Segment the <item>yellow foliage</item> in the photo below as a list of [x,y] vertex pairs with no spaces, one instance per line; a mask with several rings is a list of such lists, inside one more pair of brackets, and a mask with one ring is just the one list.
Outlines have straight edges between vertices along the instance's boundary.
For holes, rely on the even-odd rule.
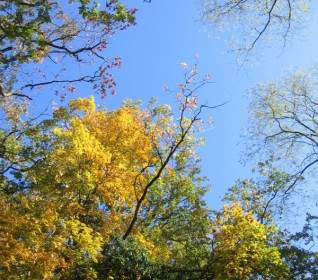
[[[32,185],[32,192],[23,194],[13,199],[0,194],[0,278],[4,279],[9,274],[16,279],[67,279],[78,265],[90,267],[89,263],[98,261],[104,244],[115,234],[122,234],[127,227],[132,212],[147,180],[146,175],[140,175],[141,170],[156,160],[153,154],[152,142],[154,138],[150,136],[144,125],[139,109],[127,106],[111,112],[97,110],[93,98],[73,100],[67,108],[58,109],[54,113],[54,118],[58,123],[49,136],[50,142],[46,157],[26,173],[26,181]],[[151,242],[143,244],[156,256],[160,253]],[[85,279],[95,279],[95,273],[93,269],[85,271]]]
[[53,130],[54,141],[52,145],[52,150],[43,164],[31,172],[31,180],[41,186],[41,190],[50,193],[50,198],[55,192],[57,203],[63,204],[63,215],[75,218],[82,214],[91,216],[99,219],[98,231],[102,234],[104,239],[117,232],[123,232],[129,220],[126,209],[133,209],[137,200],[140,196],[147,179],[144,175],[140,176],[140,170],[157,159],[153,156],[152,139],[146,129],[141,117],[141,113],[139,109],[126,106],[112,112],[97,111],[93,98],[84,99],[80,98],[69,103],[69,108],[57,110],[56,115],[62,123]]
[[95,262],[97,262],[98,257],[102,249],[103,240],[99,233],[95,233],[91,228],[77,220],[70,220],[65,222],[65,227],[67,231],[70,235],[69,240],[71,243],[75,243],[78,248],[81,255],[88,255]]
[[251,279],[250,277],[260,272],[265,276],[269,277],[274,275],[276,279],[286,279],[286,269],[284,265],[279,252],[277,248],[269,244],[268,240],[268,236],[273,230],[255,220],[251,213],[245,213],[239,204],[234,204],[229,206],[225,206],[223,214],[216,221],[214,225],[215,243],[215,262],[214,266],[216,271],[216,279]]
[[69,106],[71,110],[75,110],[82,111],[88,114],[94,112],[95,112],[96,106],[94,101],[94,97],[89,97],[91,98],[79,98],[75,100],[72,100],[69,104]]
[[[138,231],[135,235],[141,247],[145,249],[149,255],[149,259],[153,261],[158,261],[165,262],[170,260],[171,256],[171,252],[168,247],[169,246],[165,246],[162,244],[158,245],[150,238],[139,232]],[[155,231],[151,233],[154,235],[158,234],[155,229]],[[156,236],[152,236],[153,238]]]
[[63,261],[59,256],[59,252],[63,241],[58,234],[55,234],[57,217],[55,211],[47,204],[48,208],[43,211],[38,203],[30,201],[28,202],[22,198],[15,198],[20,203],[10,203],[4,196],[0,196],[0,245],[0,279],[7,279],[6,276],[10,273],[13,278],[9,279],[26,279],[24,275],[28,275],[30,279],[51,279],[52,273],[56,267],[63,267]]

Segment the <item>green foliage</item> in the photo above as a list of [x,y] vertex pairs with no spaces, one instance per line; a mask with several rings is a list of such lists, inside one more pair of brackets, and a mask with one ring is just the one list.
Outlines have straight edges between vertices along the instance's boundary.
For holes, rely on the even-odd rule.
[[111,243],[106,246],[103,253],[103,260],[98,265],[97,269],[100,279],[141,279],[146,280],[155,279],[159,279],[160,274],[161,263],[152,262],[148,251],[141,247],[139,242],[133,236],[123,241],[121,237],[114,237]]
[[237,180],[234,186],[231,187],[225,195],[223,199],[226,203],[235,203],[239,202],[245,211],[251,212],[255,215],[257,219],[263,223],[271,223],[275,217],[279,216],[284,211],[282,201],[285,197],[285,192],[289,185],[291,180],[291,175],[288,174],[274,167],[272,160],[266,160],[268,161],[258,163],[257,169],[253,171],[257,173],[258,176],[254,179]]
[[[50,50],[53,46],[53,42],[72,40],[76,39],[76,34],[70,35],[73,33],[79,33],[81,27],[67,14],[59,3],[53,3],[47,0],[33,1],[21,1],[12,0],[1,3],[0,8],[0,22],[1,26],[0,33],[0,44],[2,47],[2,54],[0,58],[0,62],[4,64],[19,62],[38,61],[47,56]],[[68,9],[78,10],[78,14],[83,20],[94,22],[94,24],[107,26],[111,29],[116,23],[127,24],[132,24],[136,21],[133,13],[127,9],[119,0],[112,1],[106,5],[106,9],[102,10],[99,8],[100,3],[96,1],[84,0],[78,1],[71,1],[71,5]]]
[[[4,99],[9,99],[8,103],[14,102],[21,103],[21,99],[31,100],[31,91],[44,87],[59,93],[62,99],[67,92],[75,92],[77,83],[84,83],[91,86],[97,92],[103,96],[115,92],[115,84],[114,79],[110,72],[111,68],[120,67],[121,61],[119,57],[111,59],[107,58],[104,51],[108,46],[108,40],[116,32],[135,24],[135,8],[128,9],[120,0],[107,1],[106,4],[93,0],[58,1],[54,2],[45,0],[12,0],[0,2],[0,103]],[[94,64],[96,68],[94,74],[79,72],[75,73],[72,67],[92,60],[96,60]],[[37,75],[31,74],[28,67],[37,68]],[[52,75],[46,71],[45,66],[54,69]],[[5,107],[0,110],[5,111]]]

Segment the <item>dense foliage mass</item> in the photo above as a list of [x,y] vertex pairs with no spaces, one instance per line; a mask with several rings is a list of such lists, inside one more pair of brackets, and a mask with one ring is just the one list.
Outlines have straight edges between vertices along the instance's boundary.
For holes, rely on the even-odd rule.
[[[1,260],[1,276],[15,279],[108,279],[180,279],[211,279],[254,279],[258,277],[277,279],[287,279],[294,266],[300,265],[312,267],[313,256],[303,250],[304,257],[300,260],[293,260],[293,255],[302,249],[286,247],[287,236],[281,236],[267,214],[266,221],[258,215],[264,205],[256,200],[250,209],[244,209],[248,204],[250,184],[240,184],[228,195],[229,203],[223,210],[212,215],[206,207],[203,199],[206,189],[201,185],[204,181],[200,178],[198,164],[194,150],[196,141],[190,129],[196,129],[191,125],[194,119],[181,117],[181,123],[174,123],[170,109],[165,106],[157,106],[153,103],[146,109],[142,109],[138,104],[128,103],[115,111],[97,110],[93,98],[72,100],[69,105],[55,110],[52,118],[43,120],[28,127],[20,138],[3,134],[2,138],[4,153],[1,163]],[[285,179],[278,173],[271,180],[277,183]],[[239,191],[243,196],[237,197],[237,188],[246,188]]]
[[[206,125],[204,112],[220,107],[200,103],[198,90],[209,82],[210,76],[200,79],[197,66],[189,67],[185,65],[184,81],[178,85],[174,106],[161,105],[152,99],[147,106],[130,100],[114,110],[109,110],[96,104],[94,97],[78,98],[35,116],[29,110],[33,89],[44,86],[42,92],[52,88],[63,96],[75,90],[74,83],[81,82],[88,83],[102,96],[113,90],[115,83],[109,71],[120,64],[120,58],[107,59],[104,50],[115,31],[122,30],[135,23],[135,8],[129,9],[118,0],[106,1],[106,5],[100,7],[100,2],[85,0],[64,2],[14,0],[0,2],[0,218],[0,279],[61,279],[143,279],[192,279],[238,280],[261,279],[318,279],[318,258],[314,245],[317,234],[318,216],[307,214],[303,229],[293,234],[278,227],[277,217],[285,214],[287,200],[310,169],[315,167],[317,162],[317,110],[316,83],[306,74],[295,75],[280,85],[273,84],[257,87],[254,91],[256,97],[251,105],[250,156],[264,150],[267,158],[258,164],[255,178],[237,180],[224,197],[224,208],[214,212],[206,206],[204,197],[207,191],[207,183],[200,171],[200,160],[196,149],[202,144],[201,131]],[[238,11],[250,15],[252,10],[256,9],[278,24],[277,17],[284,25],[295,18],[286,16],[290,10],[301,9],[300,1],[206,1],[207,19],[219,21]],[[66,61],[68,66],[91,62],[97,66],[95,74],[85,73],[65,79],[65,74],[75,74],[61,65]],[[284,172],[278,163],[282,161],[297,163]],[[55,64],[53,74],[43,70],[51,63]],[[38,72],[41,65],[45,67]]]
[[[257,222],[249,212],[245,214],[239,205],[228,206],[217,218],[211,220],[202,198],[205,191],[198,173],[198,169],[192,149],[195,143],[192,133],[183,135],[173,123],[169,108],[154,105],[148,110],[144,111],[135,104],[127,104],[118,110],[109,112],[97,110],[93,98],[73,100],[68,107],[56,109],[52,119],[46,119],[28,129],[22,140],[9,136],[6,140],[16,158],[23,158],[27,152],[33,154],[30,160],[25,159],[11,167],[11,172],[2,171],[1,190],[2,217],[1,222],[2,259],[1,274],[17,279],[103,279],[120,275],[129,279],[161,277],[165,273],[174,279],[182,269],[189,270],[189,280],[195,274],[213,274],[219,280],[225,272],[231,280],[240,275],[243,280],[257,272],[270,275],[286,271],[278,249],[269,243],[270,228]],[[177,145],[172,158],[168,159],[171,151],[163,141],[172,141]],[[191,119],[182,119],[181,128],[191,128]],[[137,268],[140,264],[147,269]]]

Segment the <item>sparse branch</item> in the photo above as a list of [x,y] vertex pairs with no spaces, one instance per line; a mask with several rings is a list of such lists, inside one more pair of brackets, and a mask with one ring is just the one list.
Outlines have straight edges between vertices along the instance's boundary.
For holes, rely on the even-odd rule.
[[203,81],[199,82],[197,86],[195,83],[189,83],[189,80],[194,78],[197,74],[195,71],[195,74],[191,73],[190,72],[190,76],[186,76],[185,81],[185,87],[182,86],[182,100],[180,106],[180,115],[178,119],[179,133],[176,134],[173,142],[168,150],[167,155],[163,158],[159,151],[159,147],[155,147],[156,152],[160,155],[160,165],[153,176],[149,181],[143,188],[142,194],[138,200],[135,207],[132,218],[123,236],[124,241],[130,235],[137,221],[140,210],[149,190],[160,178],[169,163],[185,141],[188,135],[194,127],[195,123],[199,121],[202,113],[204,109],[214,109],[224,105],[226,102],[215,106],[201,105],[195,110],[192,110],[192,116],[187,118],[185,117],[189,112],[189,105],[190,99],[195,97],[195,93],[207,82]]
[[317,155],[318,145],[318,125],[317,118],[318,114],[317,101],[317,89],[315,81],[316,76],[310,76],[311,72],[296,74],[283,81],[280,85],[271,84],[267,86],[262,86],[256,89],[258,95],[255,100],[251,105],[251,119],[250,136],[254,144],[258,147],[262,146],[261,150],[275,155],[279,163],[285,166],[291,175],[289,180],[286,184],[284,195],[289,194],[295,187],[309,169],[317,165],[318,161]]
[[36,83],[31,83],[24,85],[19,89],[22,90],[23,90],[27,88],[33,89],[37,87],[42,86],[56,84],[61,84],[79,82],[85,82],[90,83],[96,81],[96,79],[100,77],[100,76],[97,71],[96,73],[92,76],[90,76],[86,75],[76,79],[72,79],[68,80],[69,79],[61,80],[54,80]]
[[300,2],[302,1],[278,0],[257,0],[253,1],[247,0],[228,0],[224,1],[220,0],[204,0],[202,6],[202,21],[206,24],[216,26],[230,25],[235,28],[236,33],[241,32],[241,46],[239,46],[237,50],[245,52],[247,56],[252,51],[262,38],[268,34],[270,36],[277,36],[283,40],[284,45],[286,45],[288,35],[295,29],[299,27],[300,20],[305,12],[302,10],[301,6],[304,5],[309,4],[310,1]]
[[[32,90],[37,84],[42,86],[51,85],[56,87],[52,90],[56,93],[60,90],[59,85],[70,81],[75,83],[84,81],[104,97],[109,92],[113,94],[115,89],[115,82],[110,72],[111,68],[120,66],[120,61],[112,62],[105,53],[109,38],[117,31],[123,30],[135,23],[135,8],[129,9],[119,1],[111,1],[102,7],[97,8],[94,1],[72,1],[68,3],[55,2],[44,0],[36,1],[10,1],[10,3],[1,5],[0,28],[1,49],[0,50],[1,94],[2,98],[17,97],[31,100],[30,93],[21,90],[27,89]],[[90,74],[78,69],[75,65],[92,64],[93,59],[96,69],[104,69],[100,85],[96,86],[94,79],[89,79]],[[31,64],[35,64],[36,74],[24,70]],[[37,76],[42,76],[43,82],[34,82]],[[50,67],[50,63],[55,63],[49,73],[45,67]],[[43,66],[39,63],[43,61]],[[61,95],[66,94],[62,91]]]
[[123,237],[124,240],[129,236],[137,220],[140,208],[141,208],[142,204],[145,199],[149,189],[160,177],[162,173],[172,157],[175,153],[181,144],[184,142],[185,138],[192,126],[192,125],[187,128],[187,129],[181,136],[180,140],[176,142],[175,146],[171,147],[170,151],[163,163],[159,168],[155,175],[147,184],[144,188],[143,192],[141,196],[138,200],[133,214],[133,217]]
[[252,43],[248,50],[249,51],[253,49],[258,41],[262,36],[264,33],[268,28],[271,22],[272,18],[272,14],[274,9],[277,4],[277,1],[279,0],[274,0],[271,5],[269,11],[267,13],[267,20],[264,25],[262,29],[259,32],[257,36]]
[[285,191],[284,193],[287,194],[294,188],[297,183],[302,177],[303,175],[309,168],[318,163],[318,159],[316,159],[311,162],[304,167],[298,172],[293,176],[294,178],[293,182],[291,183]]

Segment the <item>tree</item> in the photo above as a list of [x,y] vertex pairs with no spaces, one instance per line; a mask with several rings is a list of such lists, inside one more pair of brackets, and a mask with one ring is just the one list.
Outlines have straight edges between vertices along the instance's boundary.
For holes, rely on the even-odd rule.
[[280,249],[285,261],[290,268],[290,279],[316,279],[318,275],[318,271],[317,267],[318,261],[317,251],[314,247],[315,242],[317,239],[317,216],[307,214],[306,221],[302,230],[302,231],[292,234],[287,234],[285,233],[283,237],[285,240]]
[[[55,111],[53,118],[41,120],[38,124],[28,127],[19,140],[19,148],[14,149],[17,155],[27,149],[32,155],[27,161],[16,161],[2,173],[1,190],[4,203],[8,205],[4,221],[0,227],[2,245],[5,266],[1,266],[1,274],[34,279],[89,279],[104,278],[110,274],[98,276],[108,270],[98,268],[98,263],[106,257],[102,248],[107,248],[119,236],[123,241],[133,239],[147,255],[151,264],[161,260],[162,265],[169,267],[195,263],[206,251],[206,246],[203,240],[207,240],[208,225],[207,212],[202,199],[205,189],[197,185],[202,181],[199,177],[196,156],[194,149],[199,141],[194,137],[203,110],[210,107],[206,105],[197,105],[196,90],[205,84],[206,80],[196,80],[197,74],[196,68],[191,68],[184,83],[180,85],[178,97],[180,114],[175,117],[168,106],[158,106],[152,102],[148,109],[142,110],[138,104],[128,102],[119,109],[111,112],[97,110],[93,99],[79,99]],[[24,222],[10,228],[10,222],[16,214]],[[38,258],[44,259],[40,271]],[[26,253],[22,255],[19,246],[23,246]],[[9,258],[6,250],[10,250]]]
[[[120,65],[120,59],[111,60],[104,55],[103,50],[107,48],[109,38],[118,30],[122,30],[135,23],[135,15],[136,9],[128,9],[118,0],[107,1],[104,7],[97,1],[86,0],[65,2],[53,2],[45,0],[35,1],[11,0],[0,3],[0,65],[1,69],[0,84],[0,94],[2,98],[10,96],[31,98],[31,90],[45,86],[63,85],[70,91],[74,91],[74,83],[78,82],[91,84],[98,94],[104,95],[114,90],[114,81],[108,69]],[[93,59],[96,65],[92,74],[80,72],[75,74],[73,64],[89,64]],[[43,60],[43,68],[50,67],[53,71],[51,75],[48,71],[42,72],[41,66]],[[26,65],[31,65],[31,70]]]
[[261,276],[264,279],[287,279],[288,271],[281,258],[278,248],[270,244],[270,235],[274,233],[272,228],[264,225],[256,221],[251,213],[244,213],[239,204],[234,204],[229,206],[224,206],[224,212],[214,221],[214,233],[212,257],[211,264],[214,275],[213,279],[256,279]]
[[[55,2],[43,0],[37,1],[11,1],[1,2],[0,7],[0,114],[1,121],[0,134],[0,177],[13,170],[17,171],[26,170],[42,156],[38,154],[42,152],[40,141],[27,144],[23,141],[37,130],[36,125],[46,111],[39,108],[40,113],[36,115],[28,114],[29,102],[32,98],[36,88],[48,95],[54,93],[63,99],[67,93],[76,91],[76,83],[84,83],[103,96],[115,91],[115,83],[110,70],[121,65],[121,61],[119,57],[113,59],[109,58],[105,54],[110,38],[117,32],[135,24],[135,8],[128,9],[122,2],[117,0],[107,1],[104,6],[98,1],[83,1]],[[79,73],[74,69],[80,69]]]
[[226,203],[239,203],[244,211],[251,212],[255,216],[256,220],[263,224],[271,224],[287,210],[285,191],[291,179],[289,174],[286,173],[273,166],[273,164],[269,159],[266,162],[258,162],[257,169],[252,171],[257,173],[257,177],[251,179],[237,180],[233,186],[229,188],[228,192],[224,196],[223,201]]
[[[55,2],[43,0],[35,1],[1,1],[0,7],[0,116],[1,120],[0,135],[0,176],[17,168],[17,171],[28,169],[31,162],[35,163],[40,156],[39,142],[26,145],[23,141],[29,137],[28,133],[33,133],[37,130],[35,126],[46,110],[39,109],[40,114],[31,116],[28,113],[29,103],[36,88],[46,94],[55,93],[63,99],[67,93],[76,91],[76,83],[84,83],[103,96],[115,91],[115,83],[110,70],[121,65],[120,58],[109,59],[104,52],[108,45],[110,37],[116,32],[135,24],[136,8],[128,9],[118,0],[106,1],[105,6],[101,6],[98,1],[83,1]],[[77,73],[75,68],[82,69]],[[87,67],[93,65],[94,69]]]
[[239,33],[241,35],[239,50],[248,53],[252,50],[260,39],[269,35],[277,36],[283,39],[284,43],[285,44],[290,34],[301,25],[309,7],[310,0],[306,1],[274,0],[259,0],[255,1],[237,0],[203,0],[201,9],[202,19],[205,24],[216,26],[229,25],[234,28],[235,33]]
[[[267,85],[261,85],[251,91],[255,98],[251,104],[251,125],[248,133],[252,147],[250,156],[258,152],[262,152],[266,151],[270,154],[275,154],[274,158],[284,165],[289,165],[289,172],[292,174],[289,185],[284,192],[288,194],[310,169],[315,167],[318,160],[316,155],[317,143],[317,102],[315,77],[315,73],[306,72],[292,75],[279,84],[272,83]],[[290,168],[292,166],[296,166],[296,168]]]
[[[73,100],[68,106],[57,109],[52,118],[41,120],[37,125],[30,127],[20,143],[34,148],[37,153],[29,162],[17,162],[11,172],[3,173],[1,184],[1,204],[3,209],[0,226],[1,254],[1,276],[17,279],[109,279],[119,277],[123,279],[223,279],[225,274],[228,279],[252,279],[256,277],[286,279],[288,270],[274,241],[275,231],[272,225],[265,225],[256,220],[254,213],[244,209],[238,204],[247,205],[238,197],[232,197],[234,204],[227,206],[215,216],[211,216],[203,200],[205,192],[204,179],[200,177],[199,162],[194,150],[198,142],[195,132],[203,109],[212,107],[197,104],[196,89],[205,84],[206,80],[195,82],[196,68],[190,70],[191,80],[179,86],[181,91],[178,95],[180,113],[175,120],[170,108],[151,103],[147,109],[142,109],[138,103],[128,102],[115,111],[97,109],[93,98]],[[274,184],[267,189],[274,191],[285,177],[278,173],[268,181]]]
[[271,228],[276,228],[275,233],[271,235],[271,243],[275,245],[278,250],[285,265],[288,269],[288,279],[317,279],[317,251],[314,245],[317,238],[317,217],[307,213],[306,221],[301,231],[292,233],[290,228],[282,228],[280,219],[284,219],[286,213],[291,213],[291,206],[286,203],[286,196],[285,191],[289,185],[291,176],[275,168],[270,161],[258,164],[258,177],[252,179],[240,180],[232,187],[224,197],[225,203],[240,203],[243,209],[253,214],[257,221]]

